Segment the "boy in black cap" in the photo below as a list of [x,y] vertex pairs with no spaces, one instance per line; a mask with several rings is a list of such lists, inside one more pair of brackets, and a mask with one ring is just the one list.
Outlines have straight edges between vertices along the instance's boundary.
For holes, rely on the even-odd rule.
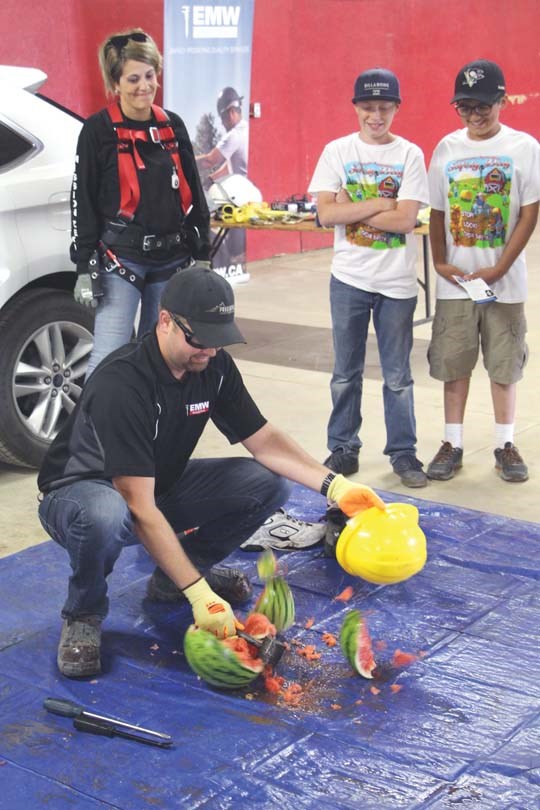
[[372,311],[384,381],[383,396],[387,439],[384,453],[389,456],[394,471],[407,487],[422,487],[428,482],[416,453],[416,431],[410,358],[413,336],[413,316],[417,301],[416,258],[416,240],[413,234],[419,208],[428,198],[426,171],[422,153],[418,147],[389,131],[401,101],[398,79],[389,69],[375,68],[361,73],[355,81],[353,102],[360,130],[326,144],[308,189],[317,196],[318,217],[323,225],[334,225],[334,253],[330,286],[335,362],[330,386],[333,406],[328,425],[328,446],[330,453],[324,464],[346,476],[357,471],[360,441],[362,386],[368,328]]
[[[527,355],[525,309],[527,268],[523,251],[536,225],[540,195],[540,147],[533,137],[500,124],[499,117],[506,104],[506,83],[501,68],[492,61],[481,59],[466,64],[457,74],[452,102],[465,127],[446,136],[436,147],[429,170],[431,207],[430,236],[434,265],[437,272],[437,301],[428,356],[431,376],[444,382],[445,434],[443,444],[426,471],[430,479],[449,480],[463,464],[463,421],[471,374],[477,361],[480,344],[490,380],[495,422],[495,467],[505,481],[520,482],[528,479],[527,467],[514,444],[516,384],[522,376]],[[468,293],[475,288],[458,283],[457,279],[481,279],[488,288],[486,301]]]
[[[229,601],[244,602],[252,596],[250,582],[240,570],[214,567],[247,539],[288,497],[287,477],[331,497],[349,515],[383,503],[373,491],[335,475],[304,452],[294,441],[267,422],[247,392],[235,363],[222,346],[245,341],[234,321],[234,296],[230,283],[213,271],[195,266],[173,276],[163,292],[156,331],[111,353],[92,374],[72,415],[49,449],[37,481],[43,496],[38,512],[44,528],[68,552],[73,573],[62,613],[64,619],[57,660],[61,672],[68,677],[92,676],[100,671],[101,623],[108,611],[106,580],[124,546],[142,542],[158,566],[148,584],[148,597],[164,601],[190,600],[195,623],[221,637],[235,635],[235,620]],[[231,442],[240,440],[254,458],[190,459],[205,426],[211,418]]]

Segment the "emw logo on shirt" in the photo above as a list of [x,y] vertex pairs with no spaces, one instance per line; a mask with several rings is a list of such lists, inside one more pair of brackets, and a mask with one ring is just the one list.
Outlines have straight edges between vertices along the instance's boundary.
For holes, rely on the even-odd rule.
[[202,414],[209,412],[209,401],[205,401],[205,402],[186,404],[186,412],[188,416],[194,416]]
[[191,26],[191,35],[193,39],[214,38],[238,38],[238,26],[241,8],[240,6],[218,5],[183,5],[181,10],[184,17],[186,39],[190,37],[190,11],[192,11]]

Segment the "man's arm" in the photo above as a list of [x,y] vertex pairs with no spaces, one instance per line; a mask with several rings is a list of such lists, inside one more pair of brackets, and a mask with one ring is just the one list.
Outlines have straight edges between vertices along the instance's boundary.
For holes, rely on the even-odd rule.
[[396,208],[396,199],[378,197],[360,201],[346,201],[340,202],[337,198],[341,195],[340,199],[345,199],[343,195],[349,195],[343,188],[338,194],[328,191],[317,192],[317,213],[321,225],[328,226],[354,224],[368,220],[368,218],[380,213],[392,211]]
[[429,233],[433,262],[436,272],[448,281],[458,286],[456,281],[451,277],[454,275],[465,277],[467,274],[455,266],[447,263],[446,254],[446,245],[445,216],[443,211],[432,208],[430,214]]
[[481,268],[467,277],[471,279],[482,278],[489,285],[497,281],[505,275],[527,244],[536,226],[538,216],[539,202],[520,207],[519,219],[499,259],[494,267]]
[[126,476],[113,478],[113,485],[126,502],[135,522],[135,529],[143,544],[156,563],[179,588],[184,589],[201,577],[200,573],[192,564],[182,548],[172,528],[156,505],[154,497],[154,478]]
[[343,475],[336,475],[309,455],[289,436],[269,423],[266,424],[242,443],[259,463],[276,473],[282,476],[320,492],[324,483],[326,483],[325,493],[330,500],[335,501],[347,515],[352,516],[370,507],[385,508],[384,503],[374,491],[366,486],[348,481]]
[[224,164],[225,158],[217,147],[214,147],[210,152],[205,154],[196,156],[196,160],[202,167],[208,169],[218,165]]
[[412,200],[397,201],[395,210],[384,211],[367,218],[364,222],[380,230],[395,233],[401,233],[406,234],[412,232],[415,227],[420,206],[419,202]]

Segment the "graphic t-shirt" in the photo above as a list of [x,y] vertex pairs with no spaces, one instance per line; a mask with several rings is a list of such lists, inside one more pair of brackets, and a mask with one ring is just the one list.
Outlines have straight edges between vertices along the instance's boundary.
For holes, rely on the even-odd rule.
[[[400,137],[387,144],[375,145],[363,143],[357,132],[333,141],[326,145],[317,165],[308,190],[313,194],[324,191],[338,192],[345,187],[354,201],[383,197],[427,203],[428,195],[426,172],[422,152],[417,146]],[[411,233],[407,235],[382,231],[367,224],[357,223],[349,225],[336,225],[334,231],[334,255],[332,265],[332,274],[341,281],[357,288],[396,298],[408,298],[416,295],[417,285],[415,268],[416,254],[416,237]]]
[[[540,148],[536,140],[527,134],[502,125],[500,131],[492,138],[480,141],[469,139],[466,129],[455,131],[444,138],[435,149],[428,173],[431,207],[445,213],[447,262],[470,274],[481,268],[494,266],[501,255],[514,229],[522,206],[537,202],[540,198]],[[525,301],[527,292],[525,255],[523,251],[506,274],[491,286],[500,303],[517,303]],[[466,291],[437,275],[437,297],[443,299],[467,298]]]
[[217,145],[217,148],[223,156],[229,162],[231,174],[239,174],[247,177],[248,146],[249,140],[249,130],[248,123],[243,119],[224,135]]

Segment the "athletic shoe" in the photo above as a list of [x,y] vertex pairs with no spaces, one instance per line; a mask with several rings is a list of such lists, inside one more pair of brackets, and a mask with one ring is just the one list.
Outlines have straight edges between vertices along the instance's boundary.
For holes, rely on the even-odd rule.
[[[249,578],[239,569],[220,566],[213,566],[204,576],[209,586],[221,597],[231,603],[243,604],[251,599],[253,591]],[[187,601],[183,592],[160,568],[156,567],[148,582],[146,595],[149,600],[158,602],[173,603]]]
[[393,471],[399,476],[401,483],[408,487],[417,488],[426,486],[428,482],[427,477],[423,469],[423,463],[418,460],[414,454],[399,456],[392,465]]
[[244,551],[258,551],[269,548],[276,550],[296,550],[310,548],[320,543],[324,537],[326,528],[324,523],[310,523],[294,518],[281,508],[267,519],[259,529],[239,547]]
[[62,628],[57,657],[57,664],[61,673],[67,677],[72,678],[88,677],[99,674],[101,670],[100,654],[101,634],[101,617],[90,615],[89,616],[65,619]]
[[494,453],[496,461],[496,469],[503,480],[511,482],[523,482],[528,480],[528,469],[517,449],[511,442],[506,442],[503,449],[499,448],[495,449]]
[[338,447],[326,458],[323,464],[334,472],[347,476],[355,473],[359,471],[358,453]]
[[439,450],[428,466],[427,471],[427,478],[435,480],[448,480],[454,477],[456,471],[462,467],[463,453],[463,449],[455,447],[448,441],[443,441]]

